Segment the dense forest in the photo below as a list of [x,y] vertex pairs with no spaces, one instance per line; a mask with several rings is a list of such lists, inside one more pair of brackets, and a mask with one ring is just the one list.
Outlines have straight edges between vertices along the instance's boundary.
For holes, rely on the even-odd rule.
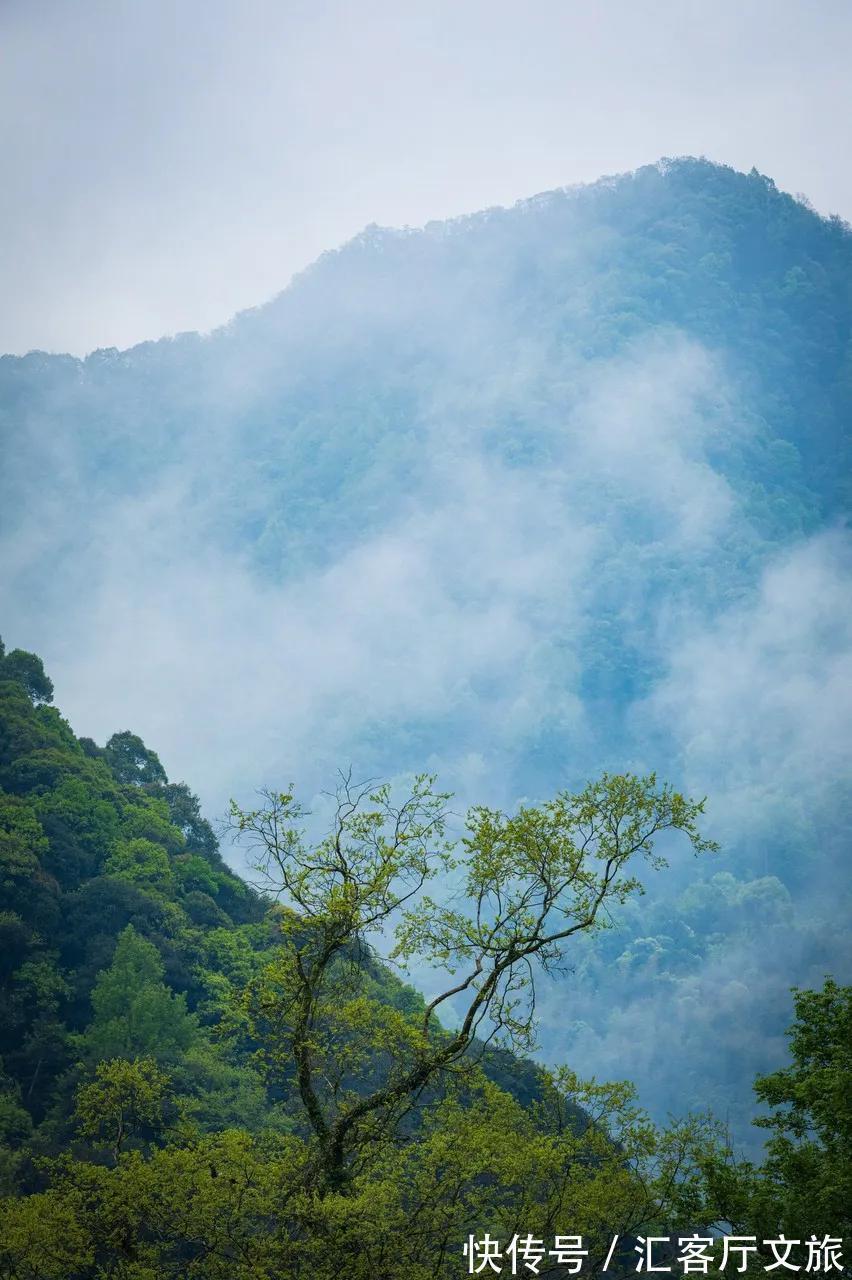
[[709,801],[708,820],[721,850],[697,866],[683,857],[622,915],[620,928],[579,944],[573,974],[539,991],[542,1052],[553,1065],[574,1054],[599,1076],[618,1075],[629,1043],[632,1073],[655,1116],[709,1102],[748,1142],[751,1078],[783,1061],[790,984],[817,987],[825,973],[850,974],[848,875],[852,545],[848,532],[852,382],[852,234],[762,175],[684,158],[418,230],[370,229],[296,278],[281,295],[209,335],[190,334],[77,358],[40,352],[0,359],[0,590],[19,643],[44,655],[78,731],[105,741],[119,718],[157,746],[171,773],[192,777],[210,814],[286,777],[312,798],[350,761],[359,776],[397,777],[427,767],[452,783],[461,800],[510,807],[609,771],[654,769]]
[[[221,329],[74,357],[43,352],[0,357],[0,598],[10,651],[1,655],[2,1029],[0,1278],[33,1280],[368,1276],[420,1280],[464,1273],[466,1239],[583,1234],[586,1270],[601,1270],[615,1234],[617,1267],[633,1272],[636,1241],[725,1225],[756,1237],[848,1234],[850,1121],[849,724],[852,719],[852,231],[757,173],[685,157],[416,230],[371,227]],[[600,856],[623,821],[633,826],[630,866]],[[573,1261],[549,1258],[547,1274],[574,1274]]]
[[[613,1235],[620,1237],[609,1272],[633,1273],[635,1243],[655,1234],[674,1259],[677,1239],[717,1223],[759,1238],[748,1269],[768,1265],[763,1239],[838,1236],[850,1231],[852,991],[833,984],[798,993],[787,1067],[756,1082],[769,1135],[762,1166],[739,1159],[717,1119],[693,1114],[656,1127],[640,1109],[629,1084],[585,1081],[566,1064],[552,1071],[534,1063],[534,992],[541,971],[558,968],[576,937],[598,930],[638,892],[637,858],[667,874],[654,840],[667,830],[707,857],[703,808],[651,777],[605,775],[582,791],[510,814],[478,805],[469,812],[462,846],[446,838],[447,800],[429,777],[416,779],[399,799],[391,788],[340,779],[329,835],[315,843],[303,836],[303,815],[291,793],[266,791],[252,810],[233,805],[229,827],[245,842],[261,888],[231,873],[188,785],[170,782],[156,753],[129,731],[114,733],[103,747],[76,735],[52,704],[53,686],[35,654],[0,649],[0,859],[2,955],[0,1126],[0,1274],[10,1280],[164,1279],[245,1280],[290,1276],[423,1280],[465,1273],[465,1243],[489,1233],[525,1273],[558,1276],[602,1270]],[[419,952],[445,974],[446,990],[427,1002],[378,954],[382,945],[394,967]],[[466,893],[449,905],[423,892],[430,879],[462,874]]]

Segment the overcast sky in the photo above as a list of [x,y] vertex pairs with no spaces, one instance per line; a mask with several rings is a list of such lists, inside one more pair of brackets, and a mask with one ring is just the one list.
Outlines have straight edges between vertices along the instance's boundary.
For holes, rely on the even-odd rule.
[[324,249],[336,246],[370,222],[414,225],[632,168],[665,155],[693,153],[768,173],[785,189],[806,194],[820,211],[852,218],[852,93],[852,3],[848,0],[480,0],[32,0],[0,0],[0,281],[0,350],[87,350],[220,324],[236,311],[264,301]]

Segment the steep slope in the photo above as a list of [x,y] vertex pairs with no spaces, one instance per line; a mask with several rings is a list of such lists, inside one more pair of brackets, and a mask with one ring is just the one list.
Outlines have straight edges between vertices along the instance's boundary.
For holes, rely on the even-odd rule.
[[[281,936],[276,906],[228,869],[220,856],[216,836],[186,784],[169,782],[157,755],[129,731],[113,734],[104,748],[76,735],[52,705],[52,686],[37,656],[16,650],[6,654],[0,642],[0,1195],[39,1185],[32,1158],[70,1148],[79,1138],[74,1102],[81,1085],[91,1081],[99,1062],[145,1060],[168,1072],[181,1119],[206,1134],[237,1127],[252,1133],[303,1132],[306,1127],[293,1080],[280,1073],[272,1084],[261,1077],[252,1057],[257,1046],[234,1019],[235,1001],[249,979],[267,963]],[[535,1065],[492,1050],[482,1058],[487,1075],[526,1105],[540,1097],[543,1082]],[[423,998],[372,957],[367,962],[369,999],[422,1017]]]
[[[708,1099],[736,1116],[752,1075],[777,1063],[789,986],[849,965],[848,945],[833,921],[848,889],[847,753],[852,641],[852,550],[848,533],[852,383],[852,235],[837,219],[823,219],[762,176],[688,158],[413,232],[372,228],[298,277],[282,295],[210,336],[190,335],[78,359],[40,354],[0,360],[4,597],[28,643],[46,654],[76,722],[105,738],[106,707],[119,707],[181,772],[200,778],[212,812],[222,811],[227,790],[295,777],[308,795],[350,760],[361,775],[435,766],[464,799],[537,797],[608,767],[653,766],[709,798],[723,855],[708,869],[679,868],[643,911],[580,960],[586,984],[566,979],[541,1009],[548,1053],[617,1076],[627,1044],[644,1095],[664,1110]],[[676,1066],[665,1046],[672,1034],[690,1050]]]

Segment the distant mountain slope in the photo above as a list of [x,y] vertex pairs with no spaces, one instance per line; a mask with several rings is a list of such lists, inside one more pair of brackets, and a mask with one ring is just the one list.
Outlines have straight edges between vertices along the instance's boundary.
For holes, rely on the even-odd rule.
[[[452,434],[463,437],[478,428],[497,453],[515,465],[528,464],[576,404],[578,373],[630,350],[650,333],[675,330],[724,358],[724,371],[746,402],[747,425],[722,422],[711,461],[726,478],[761,490],[761,506],[777,497],[781,511],[759,513],[774,532],[848,505],[852,236],[840,220],[821,218],[755,172],[748,176],[701,160],[671,161],[582,189],[551,192],[516,206],[402,232],[373,227],[305,272],[279,297],[204,339],[190,334],[119,351],[99,350],[84,360],[41,353],[3,358],[0,373],[4,437],[13,442],[6,470],[5,511],[17,510],[47,463],[74,460],[76,479],[108,494],[130,492],[175,463],[202,438],[218,449],[202,462],[202,472],[225,460],[239,462],[234,482],[252,482],[239,510],[228,511],[220,534],[287,568],[309,525],[308,556],[321,556],[324,530],[364,531],[352,509],[358,499],[372,501],[370,524],[391,515],[384,484],[401,461],[412,462],[437,413],[462,416]],[[370,446],[390,454],[377,467]]]
[[[466,799],[536,797],[607,767],[656,766],[694,791],[707,791],[723,854],[714,866],[677,868],[667,891],[584,960],[595,998],[564,982],[543,1009],[545,1046],[583,1068],[617,1075],[627,1042],[644,1095],[667,1108],[707,1099],[736,1111],[753,1074],[777,1062],[789,987],[850,963],[834,914],[849,886],[846,772],[852,704],[852,545],[848,531],[852,405],[852,233],[837,219],[823,219],[762,176],[687,158],[416,231],[371,229],[318,262],[275,299],[207,337],[190,334],[79,360],[39,353],[0,360],[2,592],[19,634],[45,654],[76,722],[105,739],[119,709],[221,810],[227,790],[295,776],[309,794],[342,762],[385,776],[429,764]],[[675,1073],[664,1044],[671,1033],[690,1045],[691,1063]]]

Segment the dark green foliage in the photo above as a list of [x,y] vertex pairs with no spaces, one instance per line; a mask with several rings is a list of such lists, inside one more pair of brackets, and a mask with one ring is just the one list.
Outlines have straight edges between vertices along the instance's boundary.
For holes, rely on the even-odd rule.
[[[755,1079],[755,1095],[764,1108],[754,1123],[768,1133],[763,1164],[757,1166],[749,1162],[736,1163],[719,1151],[708,1157],[705,1166],[706,1188],[721,1214],[735,1232],[754,1235],[758,1241],[775,1238],[782,1232],[789,1238],[802,1241],[832,1237],[848,1241],[852,1230],[852,987],[842,987],[829,977],[819,990],[794,990],[795,1020],[788,1032],[791,1062],[779,1070]],[[766,1250],[765,1262],[775,1261]]]
[[[193,335],[77,360],[40,354],[0,360],[0,412],[14,442],[0,481],[0,507],[13,522],[58,497],[44,460],[60,427],[80,485],[62,493],[69,523],[33,560],[32,582],[53,582],[87,557],[93,496],[104,519],[168,482],[176,458],[192,459],[190,504],[203,501],[204,543],[279,584],[334,561],[411,510],[431,512],[436,486],[468,457],[535,486],[583,453],[584,388],[658,345],[664,355],[654,376],[663,387],[682,342],[707,353],[716,382],[695,392],[701,437],[689,459],[720,482],[736,517],[700,550],[680,548],[653,504],[607,476],[571,476],[564,504],[602,544],[580,640],[563,617],[543,640],[548,688],[575,690],[596,741],[577,747],[557,710],[512,745],[514,794],[542,795],[571,774],[650,751],[629,720],[661,677],[660,628],[681,617],[710,621],[749,594],[784,547],[849,515],[852,381],[852,236],[838,220],[822,219],[763,176],[683,159],[412,234],[372,229],[298,278],[284,295],[206,339]],[[50,703],[52,688],[37,657],[0,648],[0,1127],[7,1135],[0,1176],[4,1190],[43,1188],[30,1157],[83,1145],[86,1162],[66,1175],[95,1181],[103,1151],[70,1124],[75,1096],[97,1082],[97,1055],[120,1051],[114,1084],[133,1084],[137,1061],[161,1059],[183,1120],[193,1132],[292,1126],[297,1104],[286,1072],[266,1091],[249,1063],[260,1047],[233,1013],[234,996],[254,982],[278,936],[276,915],[223,863],[214,833],[185,783],[169,783],[158,756],[128,730],[103,745],[76,737]],[[830,777],[816,795],[783,777],[784,802],[754,839],[747,830],[699,883],[681,878],[668,899],[625,908],[620,927],[575,954],[569,999],[554,1021],[572,1063],[603,1030],[630,1050],[638,1030],[669,1047],[658,1058],[658,1096],[703,1098],[737,1124],[743,1080],[762,1070],[788,1014],[782,989],[842,964],[842,938],[834,923],[848,838],[848,798]],[[762,1232],[842,1231],[850,1200],[843,1061],[848,1062],[848,997],[838,988],[801,996],[793,1066],[763,1078],[758,1089],[769,1112],[770,1157],[763,1171],[712,1168],[728,1217]],[[289,1187],[272,1150],[253,1137],[203,1139],[198,1148],[155,1151],[156,1164],[129,1161],[170,1138],[153,1124],[120,1155],[121,1190],[157,1220],[160,1183],[207,1207],[205,1248],[229,1205],[209,1154],[251,1193],[270,1169]],[[456,743],[477,747],[469,722],[456,712],[450,724],[366,725],[361,743],[378,741],[400,771]],[[542,1103],[538,1069],[505,1054],[487,1055],[488,1075],[528,1107]],[[47,1241],[73,1244],[81,1226],[71,1194],[31,1205]],[[408,1018],[423,1007],[419,997],[376,964],[364,982],[368,998]],[[183,1275],[188,1242],[177,1233],[172,1254],[128,1261],[129,1275]],[[102,1248],[103,1220],[92,1213],[85,1247]],[[78,1272],[56,1255],[59,1280],[92,1272],[78,1257]],[[349,1205],[328,1229],[330,1241],[349,1228]],[[244,1224],[223,1272],[233,1280]],[[269,1261],[272,1274],[290,1274],[291,1257]],[[144,1250],[130,1222],[111,1225]],[[368,1182],[363,1193],[368,1214],[380,1197]],[[253,1221],[268,1225],[272,1192]]]
[[[848,843],[848,803],[832,778],[762,776],[763,741],[788,714],[779,679],[751,733],[712,729],[669,723],[654,698],[676,675],[686,637],[722,632],[740,607],[759,619],[765,581],[794,550],[849,517],[852,450],[852,234],[839,220],[822,218],[758,173],[682,157],[601,182],[412,231],[371,228],[303,273],[279,296],[217,331],[94,353],[84,361],[41,353],[0,360],[0,411],[13,444],[0,479],[0,508],[13,527],[39,526],[25,583],[46,591],[45,629],[60,631],[64,612],[88,608],[89,587],[74,604],[55,584],[86,582],[98,597],[110,585],[91,543],[93,526],[125,537],[126,568],[151,590],[163,581],[162,548],[180,583],[227,565],[249,591],[270,592],[289,609],[304,589],[314,601],[330,566],[352,579],[362,553],[402,537],[419,559],[422,532],[472,523],[472,555],[459,528],[459,565],[427,562],[453,617],[502,609],[533,637],[506,666],[495,634],[493,680],[474,658],[454,694],[421,700],[390,688],[386,707],[340,700],[343,752],[366,773],[392,777],[446,754],[482,760],[500,794],[541,796],[610,768],[652,757],[667,775],[709,791],[754,789],[752,830],[731,820],[723,864],[755,906],[768,872],[787,898],[790,926],[773,916],[765,950],[751,944],[748,987],[770,989],[742,1015],[755,1032],[747,1048],[718,1050],[713,1036],[692,1037],[689,1068],[642,1054],[643,1088],[685,1107],[709,1097],[746,1131],[749,1083],[769,1038],[779,1041],[789,983],[850,964],[821,889]],[[708,915],[670,902],[583,960],[584,992],[571,1011],[595,1043],[617,1044],[625,1008],[647,1028],[669,1010],[705,1009],[702,981],[725,998],[709,969],[748,949],[746,912],[729,886],[707,885]],[[215,837],[179,784],[162,784],[155,756],[125,732],[111,742],[121,781],[160,793],[190,852],[216,863]],[[6,767],[0,741],[0,786],[19,794],[54,785],[64,765],[39,741]],[[824,653],[847,644],[842,618],[818,620],[811,600],[798,672],[789,689],[820,681]],[[74,834],[76,866],[50,867],[66,889],[91,873],[96,833],[71,832],[70,814],[43,817],[52,844]],[[537,586],[515,590],[490,544],[520,497],[517,580],[535,582],[538,562],[554,561]],[[205,893],[234,922],[260,918],[232,877],[212,888],[197,876],[183,891]],[[225,627],[215,645],[201,645],[213,687],[247,656]],[[530,686],[539,692],[528,710],[492,732],[491,710]],[[841,590],[848,584],[848,540],[839,534],[825,553]],[[58,437],[72,460],[58,493],[46,462]],[[322,757],[327,725],[321,712],[302,762]],[[193,624],[177,619],[181,666],[193,652]],[[287,715],[273,697],[274,680],[259,723]],[[105,748],[80,742],[86,763],[103,763]],[[61,498],[65,521],[39,518]],[[561,1053],[558,1020],[548,1048]],[[176,475],[187,501],[172,502]],[[764,670],[776,643],[765,635]]]
[[804,1239],[813,1232],[849,1238],[852,1233],[852,986],[841,987],[829,978],[821,990],[795,991],[795,1021],[790,1031],[791,1065],[757,1079],[755,1086],[756,1098],[770,1110],[756,1122],[769,1132],[765,1170],[766,1186],[760,1207],[766,1227],[782,1227]]
[[[207,1023],[217,1021],[221,1011],[211,1005],[202,935],[213,928],[237,939],[249,921],[262,919],[265,907],[258,895],[226,868],[213,833],[186,784],[169,784],[159,758],[133,733],[115,734],[103,750],[89,740],[78,740],[56,710],[39,705],[51,692],[39,658],[16,651],[0,658],[0,964],[0,1056],[16,1099],[48,1148],[65,1133],[69,1084],[103,1058],[148,1055],[167,1062],[205,1045],[190,1007],[204,1000]],[[211,1049],[216,1072],[237,1072],[227,1087],[237,1117],[244,1114],[239,1091],[247,1089],[256,1113],[258,1081],[223,1048]],[[267,946],[268,934],[254,934],[249,949]],[[226,1124],[228,1102],[219,1103],[219,1116]]]
[[155,752],[148,749],[139,737],[128,731],[112,734],[104,749],[104,757],[117,780],[123,783],[141,785],[153,783],[165,784],[167,780],[166,774]]
[[[18,681],[0,684],[0,739],[14,792],[0,789],[0,1263],[7,1275],[52,1280],[98,1280],[112,1274],[218,1280],[337,1275],[352,1258],[368,1259],[354,1275],[410,1280],[457,1275],[464,1234],[494,1225],[507,1235],[516,1219],[545,1235],[559,1229],[568,1203],[573,1227],[604,1246],[608,1229],[666,1231],[724,1218],[760,1235],[850,1230],[850,990],[835,986],[797,994],[791,1065],[756,1084],[771,1135],[764,1167],[736,1163],[712,1126],[697,1119],[658,1131],[635,1106],[629,1086],[582,1084],[566,1067],[551,1073],[504,1050],[475,1046],[474,1062],[419,1089],[402,1115],[369,1129],[342,1184],[329,1187],[285,1051],[288,1011],[275,980],[288,956],[313,954],[319,922],[267,904],[228,870],[188,788],[149,776],[163,767],[139,739],[124,734],[114,773],[107,752],[79,743],[58,714],[35,705]],[[374,958],[357,929],[330,976],[341,991],[311,1031],[315,1069],[325,1040],[329,1066],[340,1070],[349,1108],[371,1098],[422,1034],[425,1000]],[[492,829],[498,815],[480,809],[480,874],[503,879],[505,848]],[[730,877],[729,898],[751,893],[768,924],[786,909],[776,881],[744,891]],[[525,809],[514,821],[523,850],[543,819]],[[682,918],[712,909],[701,886],[683,896]],[[15,768],[38,752],[51,753],[51,772]],[[312,882],[298,880],[298,891],[314,906]],[[456,1034],[436,1025],[435,1049]],[[426,921],[413,912],[409,924],[419,938]],[[626,783],[607,778],[588,794]],[[275,1062],[267,1083],[256,1068]]]
[[45,674],[42,662],[36,655],[19,649],[4,654],[2,648],[2,640],[0,640],[0,680],[12,680],[21,685],[34,702],[51,702],[53,697],[53,684]]
[[[74,1091],[94,1087],[99,1063],[151,1061],[170,1073],[176,1103],[195,1125],[287,1128],[294,1122],[280,1109],[288,1089],[267,1090],[250,1062],[258,1046],[233,1019],[233,997],[257,976],[281,934],[281,919],[265,899],[226,867],[213,830],[186,784],[169,782],[157,756],[133,733],[115,734],[103,750],[89,740],[78,740],[56,710],[37,705],[19,679],[0,682],[0,1056],[5,1075],[0,1082],[0,1118],[6,1115],[10,1149],[0,1162],[0,1183],[7,1189],[34,1176],[28,1160],[17,1158],[24,1135],[33,1153],[59,1151],[70,1141]],[[369,958],[366,990],[372,999],[409,1017],[422,1013],[422,998]],[[533,1097],[541,1087],[536,1068],[515,1059],[491,1055],[495,1075],[520,1095]],[[25,669],[42,669],[36,658]]]
[[170,820],[183,833],[187,850],[203,852],[209,860],[215,860],[218,850],[218,842],[210,823],[202,817],[197,797],[192,794],[185,783],[165,783],[159,792],[168,804]]

